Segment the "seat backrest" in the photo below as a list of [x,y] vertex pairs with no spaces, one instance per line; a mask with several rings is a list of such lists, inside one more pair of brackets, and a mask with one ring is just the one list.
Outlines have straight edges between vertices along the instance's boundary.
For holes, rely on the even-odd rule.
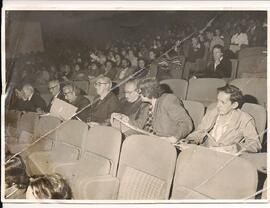
[[146,200],[151,199],[168,199],[176,162],[176,149],[167,141],[154,137],[143,135],[130,135],[124,142],[122,148],[117,176],[120,180],[120,187],[118,195],[118,199]]
[[105,171],[114,177],[116,175],[117,167],[119,159],[121,144],[122,140],[122,136],[120,131],[114,128],[105,126],[95,126],[97,127],[90,128],[90,129],[87,134],[87,138],[84,144],[84,148],[83,159],[84,161],[88,161],[95,160],[97,163],[96,168],[102,168],[101,166],[105,164],[109,164],[110,169]]
[[8,126],[15,128],[19,127],[18,126],[18,123],[21,117],[22,113],[21,111],[11,110],[6,110],[5,113],[5,124],[6,128]]
[[256,168],[248,161],[242,158],[225,153],[218,152],[202,146],[195,146],[182,151],[178,156],[171,199],[243,199],[255,193],[256,191],[258,179]]
[[52,150],[55,157],[62,158],[65,160],[76,160],[80,159],[82,152],[82,148],[83,142],[86,138],[86,136],[88,129],[88,125],[85,123],[81,121],[77,120],[70,120],[60,125],[62,126],[60,126],[56,131],[56,138],[55,143]]
[[176,96],[181,99],[186,99],[186,95],[188,86],[188,82],[186,80],[180,79],[166,79],[168,80],[163,80],[159,83],[168,85]]
[[187,95],[187,100],[192,100],[201,102],[206,106],[211,103],[216,101],[217,95],[217,88],[225,86],[226,82],[224,80],[216,78],[200,78],[198,79],[190,79],[189,82],[188,90]]
[[39,115],[37,113],[31,112],[25,112],[27,113],[23,113],[19,120],[18,127],[19,131],[24,131],[34,134],[34,131],[36,123],[39,118]]
[[254,48],[251,48],[243,50],[240,54],[239,52],[239,59],[238,57],[239,63],[237,77],[241,77],[243,73],[251,73],[266,72],[267,70],[267,53],[264,52],[268,50],[265,48],[257,48],[259,49]]
[[83,90],[87,95],[88,93],[89,85],[89,81],[83,80],[76,80],[74,81],[74,85],[75,85],[79,88]]
[[[58,126],[60,125],[61,121],[59,118],[51,116],[41,116],[37,121],[35,128],[34,139],[36,140],[40,138],[41,137],[43,137],[39,142],[35,144],[35,150],[51,150],[54,142],[56,138],[56,130],[53,130]],[[48,132],[52,132],[50,133],[48,135]]]
[[256,104],[246,103],[242,106],[242,110],[246,112],[252,116],[254,118],[257,131],[260,136],[260,141],[262,142],[264,134],[265,133],[263,133],[266,127],[266,117],[267,119],[266,109],[262,106]]
[[183,99],[183,103],[185,108],[188,112],[193,121],[194,127],[196,130],[201,121],[204,115],[205,111],[204,105],[202,103],[194,101],[184,100]]
[[[239,88],[245,96],[247,98],[246,101],[249,102],[253,102],[252,100],[254,100],[252,98],[255,98],[255,102],[257,100],[259,104],[265,107],[267,106],[267,79],[263,78],[241,78],[233,80],[229,83]],[[249,100],[248,96],[252,96],[250,101]]]
[[238,66],[238,59],[230,59],[232,66],[232,68],[230,80],[232,80],[236,78]]

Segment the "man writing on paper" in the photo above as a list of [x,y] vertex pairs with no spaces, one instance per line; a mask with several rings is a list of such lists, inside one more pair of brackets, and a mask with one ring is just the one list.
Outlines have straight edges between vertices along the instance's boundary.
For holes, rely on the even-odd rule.
[[186,139],[189,143],[193,143],[206,146],[210,148],[231,153],[236,153],[240,151],[256,152],[262,148],[260,143],[258,134],[255,127],[255,123],[253,118],[248,114],[244,112],[240,109],[243,103],[243,96],[241,91],[236,87],[232,85],[227,85],[218,89],[217,104],[214,109],[208,111],[202,120],[202,121],[198,127],[198,130],[189,135]]
[[147,109],[142,109],[139,113],[138,117],[134,119],[134,118],[129,117],[122,114],[116,114],[115,117],[117,119],[122,120],[137,128],[141,129],[152,134],[162,137],[172,143],[175,143],[179,140],[183,138],[189,133],[190,133],[193,127],[192,121],[183,106],[182,102],[175,95],[171,94],[161,94],[161,90],[158,81],[154,78],[146,78],[140,82],[139,87],[142,101],[149,104]]
[[[85,97],[81,95],[79,90],[76,86],[68,84],[69,85],[64,86],[63,89],[63,93],[65,97],[66,100],[71,104],[77,107],[78,107],[77,112],[89,105],[90,105],[90,101]],[[81,112],[76,115],[76,117],[85,122],[86,122],[89,115],[90,110],[90,107],[88,107]]]

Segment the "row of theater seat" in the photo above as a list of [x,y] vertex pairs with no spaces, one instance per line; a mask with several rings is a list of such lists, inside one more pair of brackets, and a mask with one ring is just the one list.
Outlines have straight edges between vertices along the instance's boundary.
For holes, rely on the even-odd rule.
[[[211,103],[216,101],[217,88],[220,87],[225,86],[226,82],[225,80],[216,78],[200,78],[198,79],[191,79],[188,81],[181,79],[169,79],[161,81],[161,84],[165,84],[168,85],[176,96],[184,100],[189,100],[198,101],[202,103],[207,106]],[[247,102],[257,103],[265,107],[267,106],[267,79],[263,78],[240,78],[229,81],[229,83],[236,86],[240,88],[245,96]],[[90,89],[91,88],[93,92],[93,90],[88,81],[74,81],[74,84],[89,94],[87,97],[93,97],[94,93],[88,93]],[[51,98],[51,95],[47,93],[41,93],[41,95],[48,103]]]
[[[56,118],[48,116],[40,116],[34,113],[24,113],[13,111],[6,111],[6,118],[6,140],[12,152],[16,152],[28,146],[31,142],[35,141],[45,134],[47,135],[24,152],[30,174],[58,172],[64,175],[68,180],[72,187],[75,199],[168,199],[174,170],[176,166],[176,175],[174,181],[184,177],[180,174],[184,174],[181,161],[176,163],[176,152],[174,147],[166,142],[155,138],[144,136],[132,136],[124,141],[122,149],[122,136],[119,131],[110,127],[101,126],[89,129],[87,125],[81,121],[73,120],[61,124],[61,121]],[[221,188],[221,194],[212,196],[218,190],[206,189],[211,191],[200,195],[200,190],[194,190],[196,183],[193,188],[184,186],[179,188],[177,184],[182,180],[173,182],[174,189],[170,198],[174,199],[193,198],[207,196],[209,197],[226,198],[232,197],[239,198],[249,193],[241,191],[242,195],[236,194],[241,187],[238,182],[239,187],[230,191],[230,193],[223,193],[224,189]],[[257,130],[260,132],[265,129],[266,117],[265,109],[261,106],[253,104],[245,104],[242,109],[253,115],[255,118]],[[190,101],[184,101],[184,105],[194,121],[195,129],[204,114],[204,106],[198,102]],[[12,136],[18,138],[22,132],[27,132],[34,135],[27,141],[23,140],[11,140]],[[202,148],[196,147],[203,156],[204,159],[208,153],[210,158],[217,158],[217,153],[206,150]],[[217,169],[219,163],[229,157],[220,155],[222,159],[217,163],[211,163],[210,170],[207,169],[205,174]],[[191,166],[190,171],[195,168],[203,168],[199,165],[204,163],[194,160],[195,167]],[[193,153],[188,152],[184,154],[182,152],[177,161],[186,154],[189,155]],[[249,176],[255,184],[257,177]],[[232,175],[226,172],[222,178]],[[239,171],[244,174],[247,170],[240,165],[244,172]],[[155,172],[161,172],[160,175],[155,175]],[[220,182],[215,184],[220,184],[223,180],[216,179]],[[241,164],[246,164],[240,158]],[[213,170],[212,164],[216,164]],[[250,174],[254,174],[252,168]],[[248,187],[243,190],[251,190]],[[235,173],[236,168],[232,170]],[[201,178],[198,174],[196,177]],[[181,171],[177,171],[180,167]],[[197,173],[201,173],[198,169]],[[187,192],[189,196],[185,195]]]

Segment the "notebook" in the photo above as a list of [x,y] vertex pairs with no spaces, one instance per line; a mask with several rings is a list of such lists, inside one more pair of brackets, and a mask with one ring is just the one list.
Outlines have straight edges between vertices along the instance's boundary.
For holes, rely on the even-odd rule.
[[57,98],[55,98],[52,103],[52,104],[49,115],[57,117],[62,120],[67,120],[73,117],[75,114],[78,108],[64,101]]

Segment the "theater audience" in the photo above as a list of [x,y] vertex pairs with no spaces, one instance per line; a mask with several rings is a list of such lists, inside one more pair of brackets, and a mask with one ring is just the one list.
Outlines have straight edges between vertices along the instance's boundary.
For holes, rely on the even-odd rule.
[[90,105],[90,101],[85,97],[80,94],[80,90],[75,86],[70,84],[63,86],[63,93],[65,97],[66,100],[71,104],[77,107],[77,112],[81,111],[82,112],[78,113],[74,118],[76,119],[77,118],[83,121],[86,121],[89,115],[90,109],[91,108],[87,108],[82,111],[83,108],[89,105]]
[[25,84],[25,86],[24,84],[21,91],[20,91],[16,89],[16,98],[17,98],[12,108],[13,109],[21,111],[32,112],[42,112],[46,110],[46,104],[42,97],[40,96],[39,92],[35,90],[33,86],[29,84]]
[[26,192],[26,199],[30,200],[45,199],[72,199],[72,192],[70,187],[67,182],[63,179],[61,175],[57,174],[53,174],[51,175],[35,175],[30,178],[30,182]]
[[101,124],[105,125],[109,125],[109,121],[110,117],[113,112],[118,112],[120,104],[118,99],[114,93],[110,91],[112,86],[112,82],[110,78],[102,76],[103,77],[99,77],[95,83],[96,92],[98,96],[93,100],[95,101],[91,107],[90,112],[90,114],[88,114],[87,122],[88,122],[90,126],[100,125]]
[[241,110],[241,107],[243,103],[243,96],[241,91],[236,87],[232,85],[227,85],[218,89],[217,100],[217,104],[214,108],[209,110],[204,117],[199,125],[197,130],[189,135],[186,140],[192,143],[198,144],[214,149],[231,153],[236,153],[240,151],[255,152],[259,151],[261,148],[259,137],[255,127],[255,123],[253,118],[248,114]]
[[126,116],[122,114],[117,114],[116,117],[121,120],[128,122],[133,125],[150,133],[155,134],[167,140],[172,143],[174,143],[183,138],[189,133],[190,133],[193,127],[192,121],[183,106],[182,102],[174,95],[165,93],[161,94],[161,90],[159,84],[157,80],[153,78],[146,78],[140,82],[139,87],[141,93],[141,97],[142,101],[148,103],[149,105],[148,109],[144,109],[139,113],[138,118],[133,119]]

